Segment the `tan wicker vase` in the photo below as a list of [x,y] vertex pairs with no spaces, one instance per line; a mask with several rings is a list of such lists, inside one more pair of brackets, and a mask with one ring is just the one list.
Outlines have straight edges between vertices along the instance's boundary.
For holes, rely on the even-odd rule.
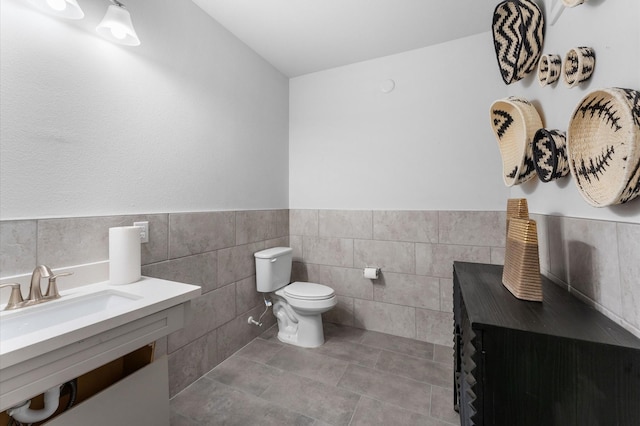
[[511,218],[505,251],[505,262],[503,271],[502,282],[505,287],[517,298],[530,301],[543,301],[543,296],[540,272],[538,244],[536,221],[535,220]]
[[569,163],[571,173],[582,196],[591,206],[600,207],[625,203],[640,195],[640,92],[633,89],[609,88],[595,91],[585,96],[574,111],[569,125],[567,144]]
[[523,198],[517,199],[507,199],[506,222],[506,232],[505,237],[508,237],[509,226],[509,222],[511,218],[525,219],[529,218],[528,208],[528,204],[527,199]]

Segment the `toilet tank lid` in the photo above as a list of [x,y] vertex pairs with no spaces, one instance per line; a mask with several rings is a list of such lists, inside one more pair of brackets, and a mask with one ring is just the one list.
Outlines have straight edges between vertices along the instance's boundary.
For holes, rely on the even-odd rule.
[[277,257],[288,254],[292,252],[292,248],[288,247],[275,247],[271,248],[257,252],[253,255],[257,258],[264,259],[269,259]]

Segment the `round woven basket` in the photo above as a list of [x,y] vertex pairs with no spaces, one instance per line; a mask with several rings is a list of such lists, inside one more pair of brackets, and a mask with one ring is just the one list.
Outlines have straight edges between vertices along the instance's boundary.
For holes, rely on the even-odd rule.
[[543,127],[542,121],[536,109],[528,100],[515,97],[510,97],[493,102],[490,111],[490,116],[493,130],[498,142],[503,164],[503,178],[505,185],[509,187],[525,182],[534,177],[536,172],[533,158],[532,145],[533,138],[537,130]]
[[559,79],[562,69],[562,63],[560,55],[554,54],[545,54],[541,56],[538,66],[538,73],[537,73],[539,84],[543,87],[554,83]]
[[495,51],[503,80],[507,85],[522,79],[528,73],[535,69],[541,54],[544,38],[544,17],[539,7],[531,0],[504,0],[495,7],[493,18],[493,36]]
[[537,131],[533,140],[533,155],[536,171],[541,181],[548,182],[565,176],[570,173],[566,150],[566,136],[565,132],[558,130],[549,130],[542,128]]
[[565,56],[565,59],[563,69],[563,77],[566,85],[571,88],[588,80],[593,73],[595,66],[595,53],[593,49],[589,47],[575,47],[577,48],[570,49]]
[[610,88],[594,91],[585,96],[574,111],[569,125],[567,145],[570,169],[580,193],[589,204],[599,207],[625,203],[637,197],[640,192],[640,92],[632,89]]

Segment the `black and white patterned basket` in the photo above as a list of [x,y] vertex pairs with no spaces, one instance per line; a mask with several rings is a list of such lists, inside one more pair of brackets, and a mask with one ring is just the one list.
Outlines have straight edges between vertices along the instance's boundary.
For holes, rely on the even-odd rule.
[[560,55],[554,54],[543,54],[540,59],[538,66],[538,80],[541,87],[555,83],[559,79],[562,69],[562,61]]
[[537,131],[534,137],[533,144],[533,153],[534,163],[538,176],[542,182],[549,182],[568,175],[570,171],[566,150],[566,133],[559,130],[549,130],[542,128]]
[[490,113],[492,127],[498,143],[503,163],[503,179],[506,186],[510,187],[527,181],[535,176],[536,172],[533,157],[532,146],[533,138],[537,130],[543,127],[542,121],[537,110],[528,100],[515,97],[495,101],[491,106]]
[[492,28],[495,51],[503,80],[507,85],[522,79],[528,73],[536,69],[542,50],[544,38],[544,17],[539,7],[531,0],[505,0],[498,4],[494,11]]
[[583,198],[590,204],[597,207],[626,203],[640,194],[640,91],[620,88],[610,88],[594,91],[585,96],[574,111],[569,126],[567,137],[568,156],[571,173]]
[[566,85],[571,88],[588,80],[593,74],[595,67],[595,51],[589,47],[575,47],[577,48],[570,49],[565,56],[563,68],[563,78]]

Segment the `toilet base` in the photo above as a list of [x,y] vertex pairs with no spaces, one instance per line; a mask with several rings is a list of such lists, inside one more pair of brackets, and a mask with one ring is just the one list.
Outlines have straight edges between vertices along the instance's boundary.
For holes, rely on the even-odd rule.
[[310,348],[320,347],[324,342],[323,326],[321,314],[313,315],[297,315],[298,322],[294,323],[284,320],[278,317],[278,332],[277,337],[281,342],[301,347]]

